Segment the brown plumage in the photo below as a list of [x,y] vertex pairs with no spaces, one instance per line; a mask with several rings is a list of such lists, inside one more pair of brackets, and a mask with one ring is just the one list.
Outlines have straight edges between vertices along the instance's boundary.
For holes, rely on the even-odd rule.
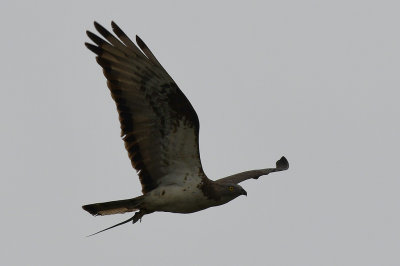
[[96,61],[101,66],[113,99],[116,103],[118,113],[121,126],[121,135],[133,167],[137,170],[141,182],[143,195],[132,199],[85,205],[83,209],[94,215],[104,215],[128,212],[139,210],[133,217],[115,226],[131,221],[135,222],[140,219],[146,214],[156,211],[162,211],[182,213],[190,213],[226,203],[240,195],[248,195],[238,183],[250,178],[257,178],[261,175],[288,169],[288,161],[283,157],[279,160],[275,168],[249,171],[214,181],[207,178],[203,171],[200,159],[199,148],[199,119],[193,107],[174,81],[161,65],[153,54],[142,40],[136,35],[137,47],[113,21],[111,25],[115,36],[95,21],[94,26],[103,38],[89,31],[87,35],[95,44],[85,43],[86,47],[97,55]]

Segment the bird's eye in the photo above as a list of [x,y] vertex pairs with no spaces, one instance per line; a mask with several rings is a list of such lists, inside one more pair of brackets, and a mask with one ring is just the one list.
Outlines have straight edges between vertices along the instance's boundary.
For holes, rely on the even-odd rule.
[[229,186],[228,190],[229,189],[232,193],[234,191],[234,187],[233,186]]

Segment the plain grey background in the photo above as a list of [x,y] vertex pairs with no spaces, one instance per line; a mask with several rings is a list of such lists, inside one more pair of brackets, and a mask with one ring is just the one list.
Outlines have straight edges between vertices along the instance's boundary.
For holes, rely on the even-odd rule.
[[[399,150],[400,22],[398,1],[347,1],[286,0],[280,1],[47,1],[3,1],[0,8],[1,42],[1,177],[1,233],[0,265],[321,265],[400,265]],[[88,239],[84,236],[130,217],[126,214],[94,218],[80,208],[83,204],[139,196],[141,187],[121,142],[116,109],[94,55],[84,47],[86,29],[94,30],[94,19],[109,28],[112,19],[130,36],[140,35],[193,104],[200,118],[200,145],[202,161],[206,174],[213,180],[241,171],[272,166],[284,154],[290,162],[291,170],[242,183],[249,194],[223,206],[188,215],[159,213],[146,216],[140,224],[126,225]]]

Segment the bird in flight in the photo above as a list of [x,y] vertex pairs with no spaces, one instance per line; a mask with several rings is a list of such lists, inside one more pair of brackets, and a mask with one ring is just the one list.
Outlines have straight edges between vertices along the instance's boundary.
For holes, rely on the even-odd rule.
[[203,171],[200,158],[199,147],[199,119],[192,105],[146,45],[137,35],[135,44],[113,21],[111,24],[114,35],[95,21],[94,27],[102,37],[87,30],[87,34],[94,44],[85,43],[86,47],[97,55],[95,60],[103,69],[111,95],[116,104],[121,126],[121,135],[133,167],[135,168],[141,182],[143,195],[129,199],[84,205],[83,209],[93,215],[107,215],[130,212],[135,212],[134,216],[127,220],[98,232],[96,234],[131,221],[135,223],[145,215],[158,211],[178,213],[191,213],[227,203],[241,195],[247,195],[246,191],[238,184],[248,179],[255,179],[273,172],[288,170],[289,164],[285,157],[281,157],[276,163],[276,167],[249,171],[236,174],[213,181],[208,178]]

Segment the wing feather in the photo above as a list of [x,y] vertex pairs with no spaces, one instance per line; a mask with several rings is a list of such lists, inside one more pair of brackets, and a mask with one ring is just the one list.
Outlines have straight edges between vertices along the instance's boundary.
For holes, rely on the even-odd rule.
[[257,179],[261,176],[266,175],[273,172],[283,171],[289,169],[289,164],[287,160],[283,155],[276,163],[276,167],[274,168],[269,168],[256,170],[252,170],[236,174],[223,178],[216,180],[217,183],[222,184],[237,184],[244,181],[248,179]]
[[136,39],[139,49],[118,26],[115,22],[111,23],[113,31],[117,37],[95,21],[94,26],[103,38],[89,31],[87,35],[95,44],[85,43],[86,47],[97,55],[96,61],[103,69],[112,97],[116,103],[121,125],[121,135],[133,167],[137,170],[142,186],[143,194],[164,183],[181,183],[185,173],[194,172],[204,175],[201,164],[198,145],[199,123],[197,114],[188,100],[143,41],[138,36]]

